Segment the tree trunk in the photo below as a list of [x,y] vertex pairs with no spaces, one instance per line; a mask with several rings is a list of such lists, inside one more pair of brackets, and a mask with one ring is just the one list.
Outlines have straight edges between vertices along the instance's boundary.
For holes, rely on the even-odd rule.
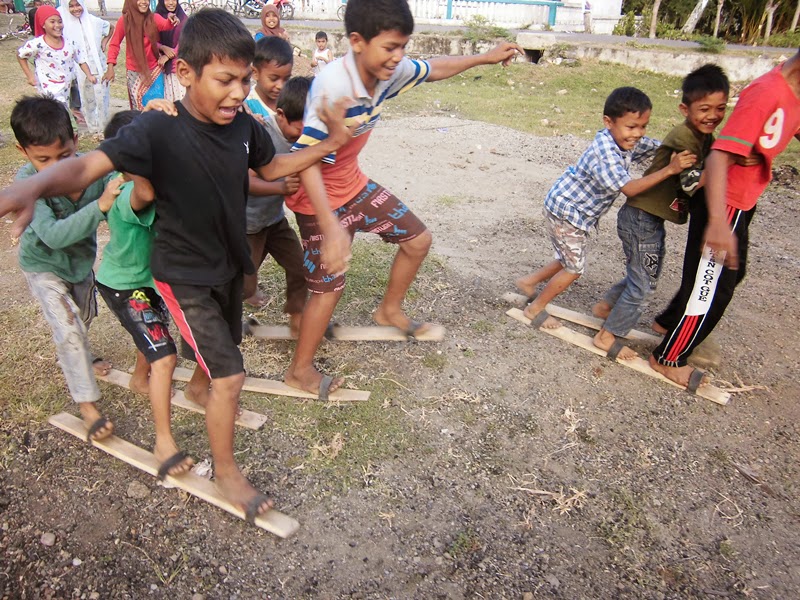
[[796,30],[800,16],[800,0],[797,0],[796,6],[795,10],[790,29],[791,32],[794,32]]
[[692,34],[710,0],[698,0],[692,12],[688,18],[682,30],[683,33]]
[[[714,38],[718,37],[720,23],[721,19],[721,15],[724,5],[724,0],[718,0],[714,29],[713,36]],[[800,8],[800,0],[798,0],[798,5]]]
[[771,0],[768,4],[765,9],[766,19],[766,27],[764,37],[764,43],[768,42],[770,36],[773,23],[774,14],[778,6]]
[[[651,20],[649,32],[649,39],[655,39],[656,35],[658,19],[658,13],[662,0],[654,0]],[[800,0],[798,0],[799,5],[800,7]]]

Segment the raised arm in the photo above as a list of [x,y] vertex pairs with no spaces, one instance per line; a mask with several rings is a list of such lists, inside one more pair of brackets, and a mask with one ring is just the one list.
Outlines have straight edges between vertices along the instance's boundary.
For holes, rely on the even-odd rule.
[[500,64],[508,66],[516,53],[524,55],[524,51],[517,43],[503,42],[488,52],[481,54],[466,56],[448,56],[438,57],[428,60],[431,69],[427,81],[438,81],[451,77],[476,66],[492,64]]
[[66,159],[28,178],[16,182],[0,191],[0,217],[15,211],[15,222],[12,228],[12,236],[19,237],[32,220],[34,208],[37,199],[60,195],[68,195],[82,190],[114,169],[110,159],[102,152],[96,150],[81,156]]

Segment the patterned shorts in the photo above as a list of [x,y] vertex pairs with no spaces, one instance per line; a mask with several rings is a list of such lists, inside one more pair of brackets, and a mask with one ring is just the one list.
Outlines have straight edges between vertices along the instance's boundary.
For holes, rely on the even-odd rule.
[[582,275],[585,269],[586,257],[589,236],[587,232],[576,227],[567,221],[559,218],[545,209],[543,210],[549,236],[555,250],[555,257],[562,265],[567,272],[575,274]]

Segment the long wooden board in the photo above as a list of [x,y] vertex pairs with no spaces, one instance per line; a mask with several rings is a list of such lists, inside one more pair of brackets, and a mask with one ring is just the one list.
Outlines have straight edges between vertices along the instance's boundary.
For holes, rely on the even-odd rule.
[[[580,333],[561,325],[561,327],[554,329],[541,328],[538,330],[566,341],[600,356],[606,357],[607,353],[594,345],[591,337]],[[618,358],[617,363],[681,389],[685,389],[685,387],[667,378],[651,368],[648,362],[640,357],[625,361]],[[731,398],[729,393],[710,384],[706,384],[698,388],[696,395],[725,406]],[[531,325],[531,320],[524,316],[522,310],[515,308],[507,310],[507,315],[527,325]]]
[[[318,395],[289,386],[279,381],[246,377],[242,390],[258,393],[310,399],[318,399]],[[372,392],[345,388],[341,388],[329,394],[329,402],[363,402],[368,400]],[[179,367],[174,370],[173,379],[177,381],[188,382],[191,378],[193,372],[189,369]]]
[[[159,463],[153,454],[112,434],[104,440],[91,442],[94,446],[123,461],[153,476],[157,475]],[[177,477],[167,476],[164,481],[244,520],[244,512],[227,501],[220,493],[212,482],[191,472]],[[299,524],[294,518],[273,509],[255,518],[255,525],[282,538],[286,538],[294,534],[299,529]],[[67,413],[60,413],[49,418],[49,423],[85,441],[87,428],[81,419]]]
[[[240,426],[254,430],[260,430],[264,425],[268,419],[265,415],[247,410],[243,409],[237,419],[235,423]],[[180,407],[201,414],[205,414],[205,408],[201,405],[187,399],[182,390],[176,390],[171,401],[172,405]],[[118,370],[112,369],[107,376],[97,376],[97,379],[123,387],[130,389],[129,386],[131,375]]]
[[[603,325],[603,319],[554,305],[549,303],[546,308],[549,314],[557,318],[561,319],[599,331]],[[629,333],[624,339],[634,340],[658,344],[662,342],[662,337],[633,329]],[[510,292],[503,295],[504,300],[518,307],[524,306],[527,301],[526,297],[520,294]]]
[[[408,341],[406,334],[397,328],[389,326],[379,326],[337,326],[333,328],[333,335],[331,339],[335,341]],[[279,340],[293,340],[288,326],[270,326],[252,323],[246,326],[246,330],[249,334],[258,339]],[[412,341],[440,341],[444,339],[445,327],[434,323],[430,329],[417,335]]]

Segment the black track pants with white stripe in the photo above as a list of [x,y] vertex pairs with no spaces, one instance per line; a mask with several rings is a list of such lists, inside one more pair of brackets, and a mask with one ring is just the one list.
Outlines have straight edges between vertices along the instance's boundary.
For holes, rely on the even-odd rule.
[[756,209],[748,211],[727,207],[728,221],[737,236],[739,260],[739,267],[735,270],[724,267],[714,259],[707,248],[702,248],[703,237],[708,221],[708,213],[704,198],[698,197],[692,202],[690,223],[684,260],[681,286],[667,309],[656,318],[656,322],[668,330],[661,344],[654,350],[653,355],[660,364],[676,367],[685,365],[692,352],[713,330],[723,315],[733,295],[735,288],[745,275],[748,245],[748,228]]

